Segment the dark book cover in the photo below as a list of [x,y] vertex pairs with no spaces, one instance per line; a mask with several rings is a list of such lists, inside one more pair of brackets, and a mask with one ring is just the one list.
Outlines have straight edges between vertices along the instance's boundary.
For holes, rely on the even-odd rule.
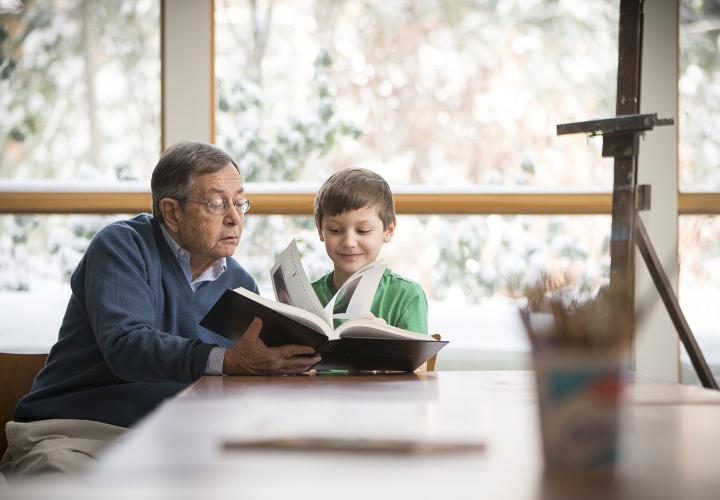
[[429,341],[409,339],[347,338],[329,340],[326,335],[294,320],[270,308],[232,290],[227,290],[205,316],[199,324],[235,342],[243,335],[255,316],[263,318],[263,327],[259,336],[267,346],[272,347],[289,344],[298,344],[311,346],[321,355],[322,361],[314,367],[319,370],[340,369],[358,371],[413,371],[446,345],[448,341]]

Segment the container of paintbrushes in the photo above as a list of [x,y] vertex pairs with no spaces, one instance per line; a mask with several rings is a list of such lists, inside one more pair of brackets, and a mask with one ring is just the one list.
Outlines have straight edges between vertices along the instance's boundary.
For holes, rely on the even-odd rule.
[[564,303],[561,299],[549,299],[544,310],[532,312],[526,308],[520,311],[532,348],[532,358],[535,375],[544,460],[547,472],[577,471],[612,467],[617,462],[620,427],[620,412],[629,339],[625,328],[617,323],[610,314],[609,301],[602,295],[582,305]]

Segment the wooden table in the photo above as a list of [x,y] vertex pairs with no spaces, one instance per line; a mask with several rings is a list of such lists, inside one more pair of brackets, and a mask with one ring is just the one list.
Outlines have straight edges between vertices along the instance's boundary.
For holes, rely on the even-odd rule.
[[[592,498],[605,499],[720,498],[720,393],[683,385],[638,381],[630,383],[623,411],[623,432],[620,461],[614,471],[548,478],[544,475],[532,372],[439,372],[423,375],[371,376],[207,377],[161,407],[103,456],[96,469],[80,479],[50,483],[34,483],[17,489],[10,498],[152,498],[185,499],[216,498],[251,499],[308,498],[317,499],[478,498],[497,499]],[[226,451],[221,444],[229,440],[282,435],[318,435],[347,437],[482,441],[487,446],[482,451],[412,455],[355,452],[250,450]]]

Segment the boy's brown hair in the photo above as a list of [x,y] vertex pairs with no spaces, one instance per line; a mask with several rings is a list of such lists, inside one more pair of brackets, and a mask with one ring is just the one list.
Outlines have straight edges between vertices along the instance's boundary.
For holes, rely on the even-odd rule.
[[319,190],[314,205],[316,228],[321,229],[324,216],[334,216],[349,211],[367,207],[376,207],[384,229],[396,220],[393,196],[388,183],[379,175],[369,170],[361,168],[349,168],[332,174],[322,185]]

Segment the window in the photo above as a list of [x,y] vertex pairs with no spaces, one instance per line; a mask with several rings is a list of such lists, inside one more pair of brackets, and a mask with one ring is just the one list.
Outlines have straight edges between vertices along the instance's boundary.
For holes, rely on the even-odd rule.
[[0,122],[0,179],[27,180],[71,180],[75,183],[86,181],[113,183],[138,179],[146,182],[160,148],[160,121],[159,1],[135,0],[123,2],[38,0],[20,5],[19,10],[0,13],[0,114],[3,118]]
[[[680,218],[680,287],[679,294],[682,309],[697,341],[716,378],[720,373],[720,331],[717,326],[717,318],[715,313],[720,295],[720,216],[685,216]],[[682,348],[681,355],[683,381],[698,382],[686,351]]]
[[[146,189],[150,173],[160,151],[160,41],[159,0],[130,0],[121,2],[36,0],[32,2],[0,2],[0,189],[4,200],[22,212],[45,211],[59,193],[69,196],[70,204],[80,207],[89,200],[108,200],[96,191],[121,190],[137,191],[140,183]],[[0,293],[4,316],[1,347],[47,348],[56,335],[69,295],[68,277],[93,234],[103,225],[120,216],[51,215],[47,216],[12,214],[0,216]],[[27,331],[27,316],[34,311],[42,311],[35,315],[32,332]]]
[[[250,2],[214,0],[215,14],[215,104],[216,142],[240,160],[254,204],[238,257],[263,283],[273,257],[292,236],[303,235],[304,260],[311,275],[327,270],[328,261],[317,242],[308,208],[313,191],[331,171],[356,164],[377,170],[391,182],[401,208],[422,215],[402,215],[397,236],[384,255],[392,266],[425,286],[431,299],[431,327],[444,333],[469,304],[510,311],[519,285],[543,273],[557,276],[585,289],[607,277],[607,214],[613,162],[600,158],[600,140],[580,141],[554,135],[557,123],[610,116],[614,109],[618,0],[457,2],[284,0]],[[148,209],[147,179],[160,150],[160,1],[130,0],[123,2],[36,0],[32,2],[5,2],[0,11],[0,186],[0,233],[0,289],[5,303],[68,285],[54,242],[61,236],[74,256],[97,227],[120,214]],[[714,217],[693,215],[720,213],[720,197],[714,175],[717,60],[717,34],[713,14],[716,1],[682,0],[680,125],[681,301],[707,355],[715,362],[706,345],[712,335],[687,301],[699,296],[715,301],[707,269],[712,269]],[[492,324],[497,315],[477,313],[486,327],[451,341],[466,350],[452,354],[455,368],[524,366],[520,337],[489,336],[484,332],[512,330],[512,323]],[[66,213],[90,210],[114,215],[108,217],[25,215],[20,213]],[[517,255],[528,257],[528,269],[508,282]],[[430,234],[434,237],[420,252],[406,246]],[[183,9],[181,2],[164,2],[164,10]],[[476,362],[479,351],[494,353],[488,361]],[[504,345],[509,355],[494,366]],[[506,251],[502,241],[513,241],[513,252]],[[682,243],[694,239],[705,243],[688,247]],[[448,256],[446,267],[431,266]],[[55,337],[58,320],[46,334]],[[465,216],[445,215],[461,208]],[[12,13],[5,5],[23,7]]]
[[[539,281],[558,287],[576,285],[580,293],[589,291],[608,275],[610,216],[435,216],[399,216],[395,238],[383,248],[381,256],[391,269],[420,283],[429,298],[429,331],[440,333],[451,342],[438,360],[440,369],[515,369],[528,367],[528,346],[513,299],[521,296]],[[308,278],[315,280],[331,270],[331,264],[318,237],[312,217],[258,216],[251,213],[246,219],[246,227],[241,243],[235,256],[257,280],[263,295],[273,297],[270,272],[275,256],[293,238],[299,239],[299,246]]]
[[528,2],[521,0],[498,2],[373,2],[285,1],[248,3],[235,0],[216,1],[217,143],[238,157],[249,181],[322,181],[330,172],[352,165],[377,170],[392,183],[456,188],[467,184],[477,187],[531,187],[571,189],[611,189],[612,169],[600,159],[598,140],[593,147],[555,135],[555,124],[613,115],[617,44],[617,32],[618,2]]
[[[511,194],[550,189],[579,193],[580,202],[590,203],[591,191],[612,189],[612,161],[600,158],[600,141],[575,141],[555,135],[555,124],[613,115],[617,56],[618,2],[416,2],[330,2],[321,0],[258,2],[219,0],[215,2],[216,142],[238,158],[252,197],[252,189],[278,193],[289,190],[312,193],[331,172],[350,166],[363,166],[383,175],[399,195],[480,192]],[[497,323],[498,310],[513,311],[513,300],[538,279],[576,287],[579,293],[597,286],[607,275],[609,216],[427,216],[401,216],[395,239],[383,252],[391,268],[421,283],[430,298],[430,327],[452,340],[440,361],[442,368],[499,366],[491,361],[506,347],[509,354],[505,368],[526,366],[524,337],[513,312],[507,325]],[[241,262],[253,266],[254,275],[265,281],[273,259],[294,235],[304,234],[305,264],[311,276],[329,270],[330,262],[319,244],[311,218],[252,217],[241,247]],[[437,201],[426,201],[426,211],[440,210]]]
[[3,313],[3,329],[0,335],[0,351],[36,349],[40,352],[50,347],[55,340],[70,296],[69,278],[84,253],[90,240],[97,231],[114,220],[123,218],[122,213],[111,216],[77,215],[0,215],[0,301]]
[[681,51],[679,84],[680,104],[680,186],[683,191],[720,191],[720,98],[720,30],[717,19],[718,4],[712,1],[683,0],[681,11],[680,47]]
[[[720,93],[720,27],[717,21],[718,3],[711,1],[683,0],[681,7],[679,96],[680,168],[679,175],[681,191],[688,197],[698,192],[705,192],[698,198],[704,202],[696,207],[702,213],[720,213]],[[720,373],[720,330],[712,312],[720,301],[720,283],[715,277],[720,251],[717,244],[720,227],[718,216],[687,216],[680,217],[679,229],[680,283],[679,292],[680,302],[689,324],[705,357],[716,376]],[[681,348],[682,380],[694,383],[697,379],[685,351]]]

